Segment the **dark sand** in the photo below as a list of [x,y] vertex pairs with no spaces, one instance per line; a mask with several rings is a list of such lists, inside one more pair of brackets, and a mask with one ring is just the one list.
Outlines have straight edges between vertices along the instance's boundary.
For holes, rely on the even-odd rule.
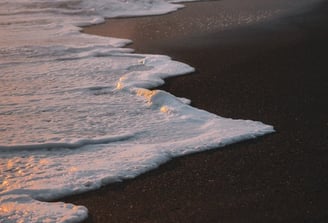
[[[201,35],[197,34],[179,35],[170,33],[165,25],[151,29],[151,23],[143,22],[145,18],[137,19],[145,28],[121,37],[132,38],[136,43],[131,46],[141,53],[150,53],[165,54],[194,66],[198,70],[193,74],[170,79],[162,88],[176,95],[192,99],[192,105],[225,117],[258,120],[274,126],[277,133],[249,141],[206,152],[175,159],[155,170],[129,181],[108,186],[99,190],[76,196],[65,198],[65,202],[84,205],[88,208],[90,217],[86,222],[250,222],[284,222],[288,223],[313,222],[328,222],[328,34],[328,2],[324,1],[320,6],[300,15],[295,15],[262,24],[236,28],[222,32],[214,29]],[[107,25],[92,27],[85,31],[105,34]],[[154,17],[152,21],[170,22],[173,16],[178,16],[174,13],[163,17]],[[118,27],[122,27],[120,23],[127,21],[120,19]],[[148,30],[155,30],[150,35]],[[186,14],[191,13],[185,8]],[[147,35],[142,31],[147,30]]]

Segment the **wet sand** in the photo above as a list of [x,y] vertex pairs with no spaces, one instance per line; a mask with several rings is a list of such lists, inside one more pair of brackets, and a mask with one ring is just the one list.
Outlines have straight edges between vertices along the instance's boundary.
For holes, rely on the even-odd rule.
[[[174,32],[182,17],[187,21],[196,17],[193,11],[203,15],[208,11],[197,3],[189,5],[192,9],[184,9],[182,15],[173,13],[162,17],[155,17],[150,21],[148,17],[138,19],[118,20],[117,31],[121,30],[122,22],[127,24],[140,20],[135,31],[124,34],[118,33],[121,37],[134,39],[134,44],[130,45],[139,53],[152,53],[168,55],[179,61],[183,61],[197,69],[193,74],[169,79],[162,88],[178,96],[189,98],[194,106],[225,117],[256,120],[273,125],[277,132],[267,136],[218,149],[174,159],[157,169],[132,180],[107,186],[99,190],[76,196],[65,198],[65,202],[84,205],[89,209],[89,217],[86,222],[264,222],[328,222],[328,53],[328,2],[325,1],[318,6],[302,14],[293,15],[260,24],[233,28],[225,31],[215,28],[198,32],[195,27],[191,32]],[[106,25],[91,27],[84,31],[96,34],[108,35],[107,30],[115,27],[114,21],[111,26]],[[155,32],[140,33],[140,27]],[[159,20],[163,24],[171,25],[158,25]]]

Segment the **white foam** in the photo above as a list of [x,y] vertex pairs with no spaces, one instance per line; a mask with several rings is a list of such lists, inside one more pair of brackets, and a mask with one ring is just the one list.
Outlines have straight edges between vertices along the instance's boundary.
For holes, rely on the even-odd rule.
[[13,0],[0,3],[0,157],[0,222],[78,222],[87,217],[87,208],[59,202],[46,202],[50,200],[99,188],[103,185],[135,177],[160,165],[177,156],[219,147],[242,140],[253,138],[274,131],[273,127],[260,122],[223,118],[189,106],[190,100],[183,98],[177,98],[169,93],[158,90],[148,90],[164,83],[163,78],[193,72],[193,68],[185,64],[171,60],[168,56],[132,54],[132,50],[123,48],[130,40],[92,36],[81,33],[78,25],[91,25],[104,21],[104,17],[115,17],[160,14],[173,11],[183,7],[167,0],[55,0]]
[[8,196],[0,196],[1,212],[1,219],[6,223],[14,223],[21,222],[25,223],[32,222],[79,222],[83,220],[88,216],[88,212],[86,208],[82,206],[78,206],[61,202],[57,202],[49,203],[41,202],[31,198],[30,196],[22,195],[12,195]]

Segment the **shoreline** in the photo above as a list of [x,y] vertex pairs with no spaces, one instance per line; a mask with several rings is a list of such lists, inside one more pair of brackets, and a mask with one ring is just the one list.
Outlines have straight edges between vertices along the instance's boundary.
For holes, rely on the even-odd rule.
[[[177,158],[156,169],[131,180],[106,186],[98,190],[62,199],[63,201],[86,206],[89,210],[89,217],[85,222],[258,222],[328,222],[327,206],[328,170],[327,164],[328,158],[327,148],[328,138],[325,134],[328,130],[327,103],[325,97],[328,93],[328,81],[325,55],[328,49],[328,2],[322,2],[321,6],[301,15],[291,16],[263,24],[198,35],[190,35],[182,38],[174,37],[167,40],[141,41],[128,46],[136,49],[137,53],[158,53],[168,55],[198,69],[194,74],[167,79],[161,88],[177,96],[191,99],[194,106],[225,117],[257,120],[273,125],[278,133],[221,148]],[[160,19],[171,17],[175,14],[169,14]]]

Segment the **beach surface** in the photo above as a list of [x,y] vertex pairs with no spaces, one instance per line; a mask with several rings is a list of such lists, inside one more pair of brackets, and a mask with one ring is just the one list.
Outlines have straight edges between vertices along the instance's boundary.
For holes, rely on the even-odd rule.
[[[125,182],[113,184],[91,192],[62,199],[66,202],[87,206],[90,217],[84,222],[287,222],[328,222],[328,86],[328,68],[327,63],[328,41],[328,2],[325,1],[306,11],[246,26],[233,26],[228,29],[208,25],[208,16],[216,17],[216,0],[202,3],[190,3],[188,7],[177,12],[162,16],[124,19],[113,19],[103,24],[83,29],[86,33],[132,39],[134,43],[128,46],[140,53],[163,54],[195,67],[196,73],[169,79],[161,88],[177,96],[191,99],[192,105],[224,117],[257,120],[275,126],[276,133],[267,136],[218,149],[174,159],[157,169]],[[200,21],[196,24],[186,25],[192,21]]]

